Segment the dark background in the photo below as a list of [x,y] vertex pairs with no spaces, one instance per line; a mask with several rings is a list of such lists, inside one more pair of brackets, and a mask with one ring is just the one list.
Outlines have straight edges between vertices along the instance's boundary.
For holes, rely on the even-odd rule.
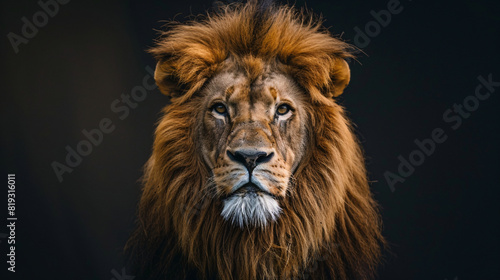
[[[0,235],[0,270],[1,279],[118,279],[114,273],[122,274],[123,263],[122,248],[133,227],[135,208],[139,197],[141,169],[150,154],[154,125],[168,100],[155,89],[122,121],[110,108],[111,103],[142,83],[146,65],[154,68],[155,62],[145,51],[153,42],[162,20],[183,20],[191,14],[198,14],[214,6],[212,1],[72,1],[59,7],[59,12],[15,53],[7,37],[9,31],[21,35],[22,17],[30,19],[40,8],[36,1],[3,0],[1,4],[0,44],[1,50],[1,176],[5,179],[0,198],[2,224],[6,224],[7,173],[16,173],[17,184],[16,273],[8,273],[6,264],[7,244],[5,235]],[[500,238],[499,88],[454,130],[443,118],[443,113],[474,93],[480,75],[499,81],[500,11],[498,1],[455,1],[427,3],[407,0],[400,3],[403,8],[363,49],[366,54],[351,62],[352,81],[339,101],[349,112],[366,153],[372,191],[381,206],[384,223],[384,234],[391,244],[392,253],[386,255],[385,264],[380,268],[379,279],[500,279]],[[307,7],[324,16],[330,31],[355,44],[355,27],[362,29],[375,18],[369,12],[387,9],[387,1],[330,1],[308,0],[295,2],[298,7]],[[116,128],[70,173],[63,174],[63,182],[59,182],[51,166],[54,161],[65,163],[66,146],[74,147],[85,138],[81,130],[97,128],[102,118],[110,118]],[[386,170],[397,174],[400,154],[405,158],[416,149],[415,139],[429,138],[434,128],[443,128],[448,138],[402,183],[397,183],[393,193],[384,177]],[[1,225],[0,234],[8,230]]]

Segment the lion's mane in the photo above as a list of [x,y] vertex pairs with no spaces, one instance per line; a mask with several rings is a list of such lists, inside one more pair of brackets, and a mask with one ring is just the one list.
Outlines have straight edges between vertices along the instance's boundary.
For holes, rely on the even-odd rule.
[[[173,97],[171,105],[167,106],[156,130],[152,155],[145,168],[144,186],[138,212],[138,228],[129,240],[128,247],[133,257],[137,275],[147,279],[302,279],[370,279],[380,258],[380,247],[384,242],[380,232],[380,217],[368,186],[362,153],[343,109],[333,101],[338,80],[333,65],[337,60],[351,56],[348,45],[334,38],[321,28],[319,23],[289,7],[270,7],[263,13],[255,4],[232,5],[202,20],[176,26],[162,36],[152,52],[158,60],[164,77],[155,77],[161,89]],[[201,100],[196,94],[218,69],[229,54],[238,57],[252,56],[263,60],[277,58],[297,82],[311,97],[306,109],[309,118],[307,154],[295,172],[290,194],[280,202],[282,213],[278,220],[264,228],[236,228],[221,218],[220,206],[208,181],[210,174],[200,153],[198,128]]]

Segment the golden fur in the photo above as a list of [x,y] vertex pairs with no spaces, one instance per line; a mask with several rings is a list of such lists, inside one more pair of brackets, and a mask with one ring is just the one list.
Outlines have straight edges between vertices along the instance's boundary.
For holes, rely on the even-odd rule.
[[[164,116],[157,127],[152,155],[145,168],[144,187],[140,203],[138,228],[129,241],[128,246],[137,267],[137,275],[145,279],[306,279],[371,279],[380,257],[380,247],[384,242],[380,232],[380,220],[376,205],[369,190],[362,153],[343,110],[332,97],[340,94],[349,81],[349,68],[343,59],[351,57],[348,45],[330,35],[310,17],[303,15],[288,7],[268,7],[264,12],[252,1],[247,4],[229,6],[219,13],[210,15],[204,20],[176,26],[166,32],[151,51],[158,61],[155,77],[162,92],[172,97],[172,104],[166,107]],[[278,200],[283,211],[278,219],[264,228],[254,227],[239,228],[221,218],[221,205],[216,193],[208,181],[212,175],[201,151],[200,129],[204,105],[201,93],[212,77],[227,67],[229,56],[252,82],[270,65],[292,78],[306,94],[306,102],[301,109],[305,112],[299,121],[306,127],[306,145],[304,154],[293,175],[287,195]],[[274,97],[276,93],[273,88],[270,92]]]

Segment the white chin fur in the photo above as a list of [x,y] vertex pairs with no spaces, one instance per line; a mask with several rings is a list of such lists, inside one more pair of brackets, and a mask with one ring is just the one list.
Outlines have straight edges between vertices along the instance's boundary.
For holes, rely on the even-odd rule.
[[221,214],[224,219],[242,228],[246,225],[249,226],[265,227],[269,221],[275,221],[278,217],[281,211],[281,209],[276,199],[266,194],[245,193],[247,194],[238,194],[231,196],[224,200],[224,206]]

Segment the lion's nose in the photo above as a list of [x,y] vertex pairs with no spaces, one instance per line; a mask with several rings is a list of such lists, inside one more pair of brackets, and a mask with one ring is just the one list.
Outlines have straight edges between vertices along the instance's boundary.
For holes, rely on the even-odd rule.
[[247,168],[249,172],[252,172],[255,167],[260,164],[270,161],[274,154],[273,152],[269,153],[263,151],[253,150],[239,150],[232,152],[228,150],[227,153],[228,157],[232,160],[243,164]]

